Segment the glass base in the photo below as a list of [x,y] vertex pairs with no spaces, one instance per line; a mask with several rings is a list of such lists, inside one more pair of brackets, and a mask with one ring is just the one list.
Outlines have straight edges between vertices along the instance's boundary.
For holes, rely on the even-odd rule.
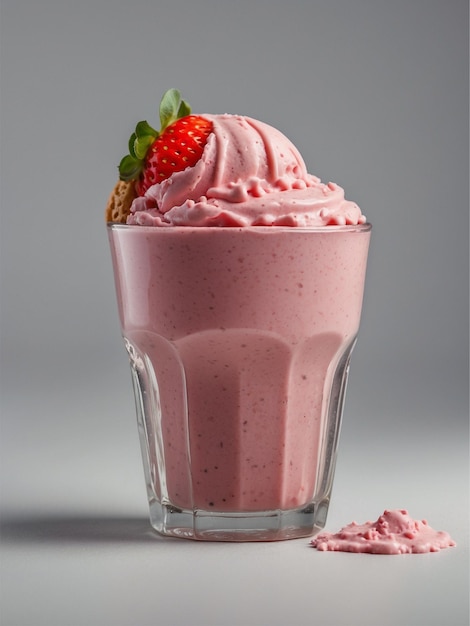
[[150,503],[150,519],[152,527],[160,534],[167,536],[204,541],[246,542],[253,541],[277,541],[311,536],[325,527],[329,501],[325,500],[319,503],[311,503],[306,506],[290,510],[275,510],[255,512],[216,512],[197,509],[193,510],[183,510],[170,505],[154,501]]

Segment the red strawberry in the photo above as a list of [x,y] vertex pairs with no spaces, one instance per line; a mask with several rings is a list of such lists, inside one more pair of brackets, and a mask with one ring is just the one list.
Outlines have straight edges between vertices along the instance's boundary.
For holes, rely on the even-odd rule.
[[195,165],[201,156],[208,137],[212,130],[212,122],[202,117],[194,115],[189,115],[175,121],[160,134],[147,152],[141,177],[136,186],[139,195],[143,195],[148,188],[154,184],[168,178],[174,173]]
[[161,131],[157,132],[145,121],[139,122],[129,141],[129,154],[123,158],[119,166],[120,179],[126,181],[135,180],[137,194],[142,196],[150,186],[169,177],[174,173],[195,165],[201,156],[208,137],[212,130],[212,122],[200,116],[192,115],[189,105],[181,99],[180,94],[176,89],[171,89],[164,94],[160,106]]

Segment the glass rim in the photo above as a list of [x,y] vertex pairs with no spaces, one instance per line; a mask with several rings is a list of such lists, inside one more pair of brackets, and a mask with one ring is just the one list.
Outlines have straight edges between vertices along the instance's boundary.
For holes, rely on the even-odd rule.
[[162,226],[140,225],[132,225],[113,222],[107,222],[106,226],[108,230],[136,230],[140,230],[147,233],[155,231],[160,232],[190,231],[197,232],[221,231],[256,232],[291,232],[298,233],[302,232],[329,233],[335,233],[370,232],[372,229],[372,225],[369,221],[362,224],[348,225],[299,226],[274,225],[244,226],[204,226],[174,225]]

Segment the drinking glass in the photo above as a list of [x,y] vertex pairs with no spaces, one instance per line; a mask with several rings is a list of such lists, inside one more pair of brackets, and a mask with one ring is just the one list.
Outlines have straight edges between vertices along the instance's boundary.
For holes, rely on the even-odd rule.
[[350,360],[359,330],[371,225],[310,228],[270,227],[152,227],[109,224],[108,228],[122,334],[130,362],[152,527],[161,534],[203,540],[242,541],[279,540],[313,535],[325,525],[331,493]]

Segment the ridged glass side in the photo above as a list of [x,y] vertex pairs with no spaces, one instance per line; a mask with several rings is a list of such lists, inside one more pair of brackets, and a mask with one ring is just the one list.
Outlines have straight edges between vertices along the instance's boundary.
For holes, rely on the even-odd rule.
[[[305,482],[312,491],[300,505],[288,507],[282,504],[289,496],[288,487],[298,494],[298,487],[290,479],[287,459],[281,465],[282,449],[289,441],[289,419],[298,419],[287,411],[283,418],[284,435],[279,442],[279,450],[270,452],[274,463],[280,462],[278,474],[272,478],[279,483],[278,506],[249,510],[240,505],[240,510],[219,510],[198,505],[193,486],[197,464],[191,457],[191,438],[197,431],[188,413],[186,385],[178,387],[183,395],[179,406],[184,407],[184,413],[178,417],[180,424],[166,424],[157,372],[159,367],[147,353],[141,351],[126,338],[125,343],[129,355],[136,406],[137,419],[152,526],[160,533],[180,537],[207,540],[238,541],[269,541],[308,536],[321,529],[325,524],[332,486],[350,361],[355,339],[325,365],[322,394],[315,387],[313,391],[322,398],[318,435],[314,429],[310,435],[317,448],[297,462],[305,469]],[[300,348],[291,358],[286,378],[299,377],[304,368],[306,356]],[[182,449],[175,454],[169,428],[183,429]],[[256,478],[257,467],[251,470],[240,465],[240,484]],[[167,357],[170,350],[180,362],[180,356],[172,345],[164,350]],[[228,478],[227,492],[235,488],[233,480]],[[330,347],[337,345],[332,337],[327,339]],[[181,360],[182,377],[186,381],[186,373]],[[316,419],[313,413],[306,417],[312,422]],[[179,494],[184,492],[183,501],[178,501]],[[207,455],[210,450],[208,446],[202,453]],[[194,457],[197,448],[193,440]],[[286,403],[290,399],[286,389]],[[181,480],[185,483],[181,490]]]

